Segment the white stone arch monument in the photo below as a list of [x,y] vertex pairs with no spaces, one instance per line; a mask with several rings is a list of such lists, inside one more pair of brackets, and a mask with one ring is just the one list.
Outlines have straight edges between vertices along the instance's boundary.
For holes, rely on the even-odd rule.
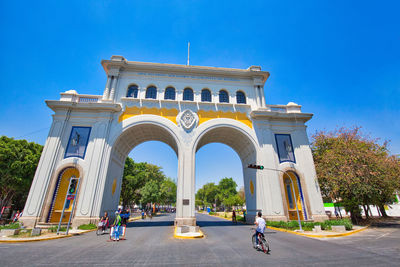
[[[103,60],[102,65],[107,75],[107,80],[103,95],[82,95],[73,90],[62,93],[60,100],[49,100],[45,103],[54,111],[53,122],[33,181],[21,220],[28,226],[54,224],[60,217],[60,204],[65,196],[70,176],[79,175],[81,180],[74,211],[69,208],[73,215],[72,222],[73,226],[96,221],[104,211],[112,212],[118,207],[124,163],[127,156],[134,147],[144,142],[152,140],[164,142],[174,150],[178,158],[177,201],[176,225],[195,225],[195,154],[202,146],[215,142],[226,144],[238,154],[242,164],[248,214],[247,220],[252,221],[258,210],[269,220],[293,220],[293,210],[299,209],[303,220],[322,220],[326,218],[307,136],[305,124],[313,115],[301,112],[301,106],[294,103],[283,105],[265,105],[264,85],[269,76],[269,72],[261,71],[260,67],[252,66],[247,69],[235,69],[126,61],[122,56],[112,56],[110,60]],[[165,99],[165,89],[172,86],[175,91],[175,99]],[[185,87],[193,90],[193,100],[182,100]],[[156,87],[156,94],[146,99],[146,90],[151,86]],[[248,168],[249,164],[264,165],[264,170]],[[202,96],[202,89],[211,91],[211,99]],[[128,88],[133,85],[137,86],[137,95],[131,91],[128,96]],[[221,89],[228,93],[228,97],[220,95]],[[291,181],[293,188],[292,192],[286,185]],[[239,90],[241,99],[235,99]]]

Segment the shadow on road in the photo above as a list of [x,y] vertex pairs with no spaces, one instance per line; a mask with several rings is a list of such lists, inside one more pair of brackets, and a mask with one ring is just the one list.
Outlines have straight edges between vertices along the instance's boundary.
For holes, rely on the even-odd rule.
[[174,225],[174,221],[154,221],[147,219],[145,220],[143,220],[131,222],[127,224],[127,228],[134,227],[146,227],[163,226],[172,226]]
[[245,225],[240,223],[236,224],[235,224],[229,221],[201,221],[199,220],[196,222],[198,226],[202,227],[219,226],[238,226],[243,225],[241,226]]

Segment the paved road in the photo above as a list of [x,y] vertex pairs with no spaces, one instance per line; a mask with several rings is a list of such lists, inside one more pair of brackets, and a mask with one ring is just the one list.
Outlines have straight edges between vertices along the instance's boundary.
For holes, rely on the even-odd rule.
[[173,221],[174,215],[166,215],[130,223],[127,230],[127,240],[118,242],[107,242],[108,236],[96,236],[94,232],[70,238],[37,242],[12,244],[6,243],[0,244],[0,266],[110,266],[130,266],[134,265],[159,266],[193,265],[216,266],[244,266],[256,264],[261,266],[270,265],[287,266],[332,265],[355,266],[397,266],[400,261],[400,229],[392,228],[388,235],[386,230],[380,230],[380,236],[371,237],[373,230],[369,230],[352,237],[319,240],[270,230],[267,231],[267,236],[271,243],[272,251],[270,255],[266,255],[252,248],[250,238],[252,233],[248,225],[234,225],[229,221],[201,214],[197,214],[197,221],[206,235],[205,239],[181,240],[173,238]]

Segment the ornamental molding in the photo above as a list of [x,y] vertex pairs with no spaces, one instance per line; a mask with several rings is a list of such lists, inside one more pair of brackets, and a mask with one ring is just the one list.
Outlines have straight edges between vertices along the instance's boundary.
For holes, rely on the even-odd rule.
[[185,131],[189,132],[197,126],[199,120],[198,115],[194,112],[188,109],[187,109],[182,112],[178,114],[177,118],[177,122]]

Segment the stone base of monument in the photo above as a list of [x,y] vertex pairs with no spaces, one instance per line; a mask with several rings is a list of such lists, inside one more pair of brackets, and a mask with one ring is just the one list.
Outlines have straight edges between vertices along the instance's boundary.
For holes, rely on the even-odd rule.
[[34,228],[33,230],[32,228],[31,236],[40,236],[41,234],[42,229],[40,228]]
[[200,238],[204,236],[204,235],[200,229],[199,226],[193,226],[183,225],[181,226],[176,226],[175,229],[174,237],[179,238]]
[[20,229],[2,229],[0,232],[0,236],[6,236],[17,235],[20,231]]

